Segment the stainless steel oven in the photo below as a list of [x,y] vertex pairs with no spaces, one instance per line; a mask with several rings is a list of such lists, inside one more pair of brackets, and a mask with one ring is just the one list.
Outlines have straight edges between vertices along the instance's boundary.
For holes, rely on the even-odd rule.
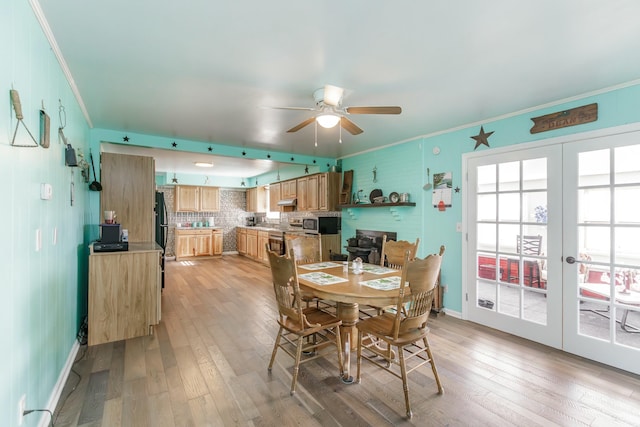
[[284,232],[280,231],[269,231],[269,238],[268,242],[270,250],[275,252],[279,255],[285,255]]

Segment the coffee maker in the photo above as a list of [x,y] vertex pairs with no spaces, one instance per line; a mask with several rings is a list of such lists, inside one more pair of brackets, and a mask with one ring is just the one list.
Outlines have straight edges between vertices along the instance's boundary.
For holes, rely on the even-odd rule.
[[255,226],[256,224],[256,220],[255,216],[249,216],[251,217],[246,217],[246,226]]
[[128,239],[123,239],[123,232],[120,224],[115,223],[115,212],[111,211],[105,211],[105,223],[100,224],[101,231],[99,241],[95,242],[93,246],[94,252],[105,252],[128,251]]

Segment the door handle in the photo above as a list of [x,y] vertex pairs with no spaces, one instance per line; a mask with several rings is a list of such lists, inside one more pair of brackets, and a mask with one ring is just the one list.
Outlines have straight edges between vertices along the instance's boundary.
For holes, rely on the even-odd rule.
[[566,258],[566,262],[569,264],[574,264],[576,260],[575,259],[574,257],[570,256]]

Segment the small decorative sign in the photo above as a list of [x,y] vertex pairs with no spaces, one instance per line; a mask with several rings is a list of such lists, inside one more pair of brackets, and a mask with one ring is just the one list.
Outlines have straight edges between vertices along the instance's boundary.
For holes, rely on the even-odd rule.
[[534,126],[530,130],[531,134],[587,123],[592,122],[597,120],[598,108],[597,102],[588,105],[546,115],[530,119],[534,122]]

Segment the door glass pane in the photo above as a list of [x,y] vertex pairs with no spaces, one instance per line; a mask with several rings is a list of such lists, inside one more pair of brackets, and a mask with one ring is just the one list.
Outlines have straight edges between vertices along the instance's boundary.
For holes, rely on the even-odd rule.
[[586,209],[578,209],[578,223],[608,223],[610,219],[611,202],[610,201],[610,188],[591,188],[589,189],[582,189],[578,191],[578,205]]
[[498,185],[499,191],[516,191],[520,190],[520,162],[510,162],[508,163],[503,163],[499,164],[499,181]]
[[579,153],[578,158],[578,184],[580,187],[597,185],[608,185],[610,182],[609,174],[610,166],[610,152],[609,148],[604,150],[599,150]]
[[547,324],[547,313],[546,294],[544,293],[536,292],[525,290],[523,294],[523,317],[526,319],[536,323]]
[[599,303],[590,301],[579,301],[579,311],[580,315],[579,324],[579,334],[603,340],[609,340],[610,334],[610,324],[609,317],[610,309],[609,305]]
[[619,147],[615,148],[615,165],[614,169],[615,173],[614,179],[616,184],[640,183],[639,164],[638,164],[640,157],[640,145],[632,145],[630,146]]
[[499,291],[498,306],[498,312],[506,315],[516,317],[520,317],[520,291],[519,287],[515,286],[500,285],[498,291]]
[[516,249],[517,243],[517,236],[519,233],[519,226],[516,224],[499,224],[498,227],[499,234],[498,247],[498,251],[501,252],[513,253],[513,254],[517,253]]
[[526,222],[530,222],[547,223],[547,203],[546,198],[547,194],[546,191],[536,191],[534,192],[527,192],[523,193],[522,201],[523,221]]
[[490,165],[480,166],[477,169],[477,193],[491,192],[495,192],[497,179],[496,174],[496,167],[495,163]]
[[496,221],[496,194],[485,194],[477,196],[477,221]]
[[499,221],[511,221],[516,222],[520,220],[520,193],[506,193],[504,194],[499,194],[498,199],[498,217]]
[[615,204],[615,222],[618,224],[622,223],[633,224],[640,224],[640,218],[638,204],[640,204],[640,187],[636,186],[632,186],[630,187],[616,188],[614,196]]
[[546,158],[541,158],[537,159],[531,159],[523,161],[523,190],[546,189],[547,187],[547,169],[546,171],[547,163]]
[[496,224],[489,224],[481,223],[477,225],[477,250],[491,251],[495,253],[497,244],[496,243]]

